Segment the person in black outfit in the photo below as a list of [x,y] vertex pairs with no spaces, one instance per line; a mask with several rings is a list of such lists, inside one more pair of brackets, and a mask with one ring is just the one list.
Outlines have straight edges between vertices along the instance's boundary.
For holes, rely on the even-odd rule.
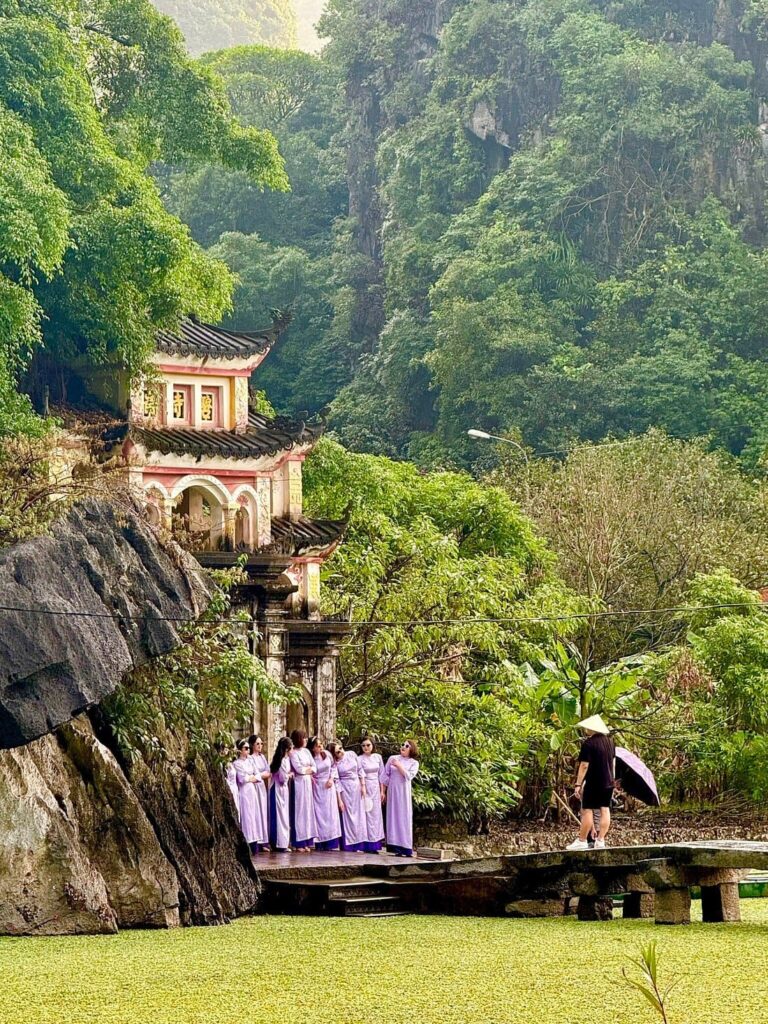
[[581,802],[581,826],[578,838],[567,846],[568,850],[588,850],[588,841],[594,827],[594,811],[600,809],[599,831],[594,845],[595,849],[605,849],[605,838],[611,824],[610,805],[614,789],[615,769],[615,746],[610,737],[610,731],[600,716],[594,715],[578,724],[586,733],[586,738],[581,745],[575,795]]

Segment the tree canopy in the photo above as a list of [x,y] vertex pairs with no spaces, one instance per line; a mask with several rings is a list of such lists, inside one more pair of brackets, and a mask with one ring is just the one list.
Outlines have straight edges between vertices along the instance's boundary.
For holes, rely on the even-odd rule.
[[133,370],[140,367],[159,326],[173,326],[186,313],[216,320],[229,306],[233,280],[224,265],[207,257],[193,241],[187,228],[166,210],[147,169],[157,158],[221,164],[243,172],[258,187],[285,189],[287,181],[275,139],[269,132],[243,126],[234,118],[220,79],[188,58],[178,29],[143,0],[64,3],[52,0],[30,7],[22,0],[7,0],[0,10],[0,148],[0,235],[0,431],[9,432],[32,425],[29,407],[16,393],[19,377],[36,349],[54,364],[87,352],[90,362],[112,359]]
[[173,19],[180,27],[190,52],[197,55],[202,53],[241,45],[262,43],[274,46],[290,46],[296,43],[298,25],[294,3],[290,0],[211,0],[193,3],[188,0],[152,0],[158,10]]

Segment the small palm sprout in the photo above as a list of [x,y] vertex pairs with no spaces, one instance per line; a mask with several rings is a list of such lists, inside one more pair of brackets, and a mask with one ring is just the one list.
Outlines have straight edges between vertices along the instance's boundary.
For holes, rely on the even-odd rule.
[[643,994],[665,1024],[670,1024],[667,1012],[668,996],[678,982],[673,980],[663,991],[659,988],[658,978],[658,955],[656,942],[652,941],[647,946],[641,947],[640,957],[636,959],[630,958],[631,962],[640,969],[642,976],[641,981],[628,976],[626,968],[622,968],[622,973],[628,985],[636,989]]

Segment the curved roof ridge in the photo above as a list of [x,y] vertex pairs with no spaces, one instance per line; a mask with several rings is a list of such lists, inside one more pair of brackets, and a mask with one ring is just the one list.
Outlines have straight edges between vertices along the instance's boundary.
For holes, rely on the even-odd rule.
[[183,319],[177,332],[162,328],[156,335],[156,345],[158,350],[167,354],[203,356],[230,359],[241,358],[266,353],[275,343],[283,328],[280,324],[274,324],[268,328],[256,331],[237,331],[203,322],[190,316]]

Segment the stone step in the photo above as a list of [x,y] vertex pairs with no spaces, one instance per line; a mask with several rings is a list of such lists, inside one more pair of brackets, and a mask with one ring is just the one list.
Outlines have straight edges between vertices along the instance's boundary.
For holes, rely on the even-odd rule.
[[405,913],[399,898],[395,896],[369,896],[367,897],[349,897],[343,898],[331,897],[328,902],[328,913],[333,916],[357,917],[382,916],[397,916]]
[[367,880],[365,881],[355,881],[332,883],[327,886],[327,894],[329,899],[359,898],[390,895],[388,891],[394,884],[388,881]]
[[349,902],[352,907],[361,905],[366,901],[393,898],[390,891],[398,885],[388,880],[372,879],[361,877],[338,881],[297,879],[283,880],[265,880],[266,907],[269,912],[287,914],[296,913],[313,915],[340,914],[340,905]]

